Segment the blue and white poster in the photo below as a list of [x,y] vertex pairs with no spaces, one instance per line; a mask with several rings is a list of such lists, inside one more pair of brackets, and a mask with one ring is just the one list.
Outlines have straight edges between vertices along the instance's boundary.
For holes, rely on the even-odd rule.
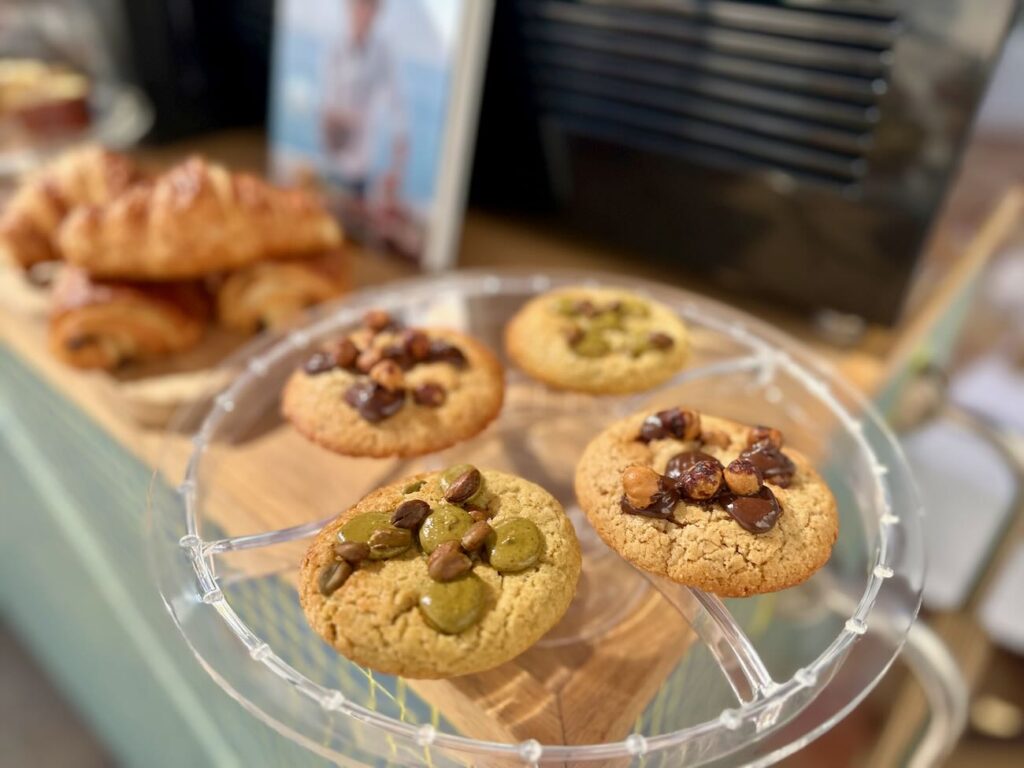
[[[452,230],[452,218],[460,221],[470,130],[453,131],[453,122],[461,120],[474,124],[478,90],[482,74],[489,9],[482,21],[480,0],[280,0],[277,14],[270,117],[273,174],[280,180],[316,185],[342,219],[349,237],[418,261],[448,262],[454,234],[450,231],[441,245],[432,229]],[[459,68],[473,67],[473,73],[459,72]]]

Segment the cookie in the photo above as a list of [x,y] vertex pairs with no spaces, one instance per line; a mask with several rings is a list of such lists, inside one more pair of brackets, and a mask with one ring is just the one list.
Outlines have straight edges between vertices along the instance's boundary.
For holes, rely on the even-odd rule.
[[578,501],[601,538],[635,566],[684,584],[726,597],[745,596],[780,590],[803,582],[827,562],[839,532],[835,497],[804,456],[784,444],[780,431],[764,427],[751,427],[676,407],[664,411],[639,413],[612,424],[587,446],[576,470],[575,485]]
[[312,628],[330,645],[353,662],[381,672],[413,678],[442,678],[479,672],[496,666],[524,652],[560,620],[573,598],[581,567],[581,554],[574,530],[558,501],[542,488],[515,475],[461,465],[444,472],[424,473],[374,491],[320,531],[302,561],[299,583],[301,605]]
[[416,456],[443,449],[479,433],[498,415],[503,401],[504,383],[502,367],[493,354],[477,340],[453,330],[403,328],[384,312],[368,312],[363,327],[331,342],[309,356],[293,374],[284,388],[282,412],[302,435],[333,451],[350,456]]
[[506,327],[506,345],[509,356],[529,375],[555,388],[597,394],[619,394],[643,391],[658,385],[672,377],[686,362],[689,346],[687,328],[667,306],[628,291],[614,288],[571,287],[555,290],[532,299],[519,310]]

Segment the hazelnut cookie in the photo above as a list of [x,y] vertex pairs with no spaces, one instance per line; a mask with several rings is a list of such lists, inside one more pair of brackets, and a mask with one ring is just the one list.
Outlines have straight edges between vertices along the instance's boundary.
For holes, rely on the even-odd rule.
[[634,565],[677,582],[730,598],[780,590],[803,582],[827,562],[838,535],[837,504],[830,490],[803,455],[784,444],[780,430],[749,426],[675,407],[660,411],[639,413],[612,424],[587,445],[576,471],[575,488],[580,505],[603,540]]
[[482,343],[455,330],[404,328],[387,313],[376,309],[367,313],[361,327],[320,347],[294,372],[285,386],[281,411],[301,434],[326,448],[345,455],[374,457],[417,456],[442,449],[480,433],[499,413],[503,400],[504,380],[500,363]]

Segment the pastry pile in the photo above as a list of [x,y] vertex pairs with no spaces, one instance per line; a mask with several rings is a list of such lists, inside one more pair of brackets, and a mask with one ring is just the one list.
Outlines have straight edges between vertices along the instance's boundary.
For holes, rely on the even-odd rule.
[[277,187],[254,175],[235,172],[197,156],[154,176],[146,176],[129,158],[98,147],[86,147],[66,153],[24,181],[0,217],[0,249],[9,261],[27,270],[43,262],[64,261],[51,294],[50,348],[57,357],[75,367],[112,369],[124,363],[166,356],[197,344],[212,318],[222,325],[246,333],[283,325],[305,308],[345,293],[349,286],[340,227],[315,196],[303,190]]

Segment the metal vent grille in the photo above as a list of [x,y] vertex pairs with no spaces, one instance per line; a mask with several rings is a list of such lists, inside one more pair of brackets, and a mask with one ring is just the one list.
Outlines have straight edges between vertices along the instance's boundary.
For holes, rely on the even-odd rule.
[[868,171],[865,156],[880,116],[878,101],[887,89],[893,47],[902,28],[898,11],[892,4],[822,0],[727,0],[542,0],[521,5],[529,71],[544,119],[566,133],[605,139],[621,145],[683,156],[693,161],[740,170],[777,170],[801,180],[854,190]]

